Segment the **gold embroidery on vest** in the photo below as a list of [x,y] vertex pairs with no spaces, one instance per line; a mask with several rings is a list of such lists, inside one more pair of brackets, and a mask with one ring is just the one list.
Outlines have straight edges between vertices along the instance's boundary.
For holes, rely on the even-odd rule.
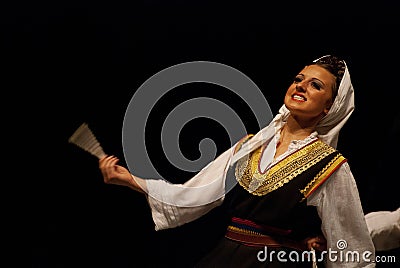
[[235,173],[236,178],[241,186],[253,195],[262,196],[267,194],[281,187],[306,170],[317,163],[325,157],[336,151],[334,148],[319,140],[318,140],[307,145],[293,153],[277,163],[266,172],[262,174],[259,170],[259,163],[263,148],[259,148],[254,151],[248,156],[246,156],[239,160],[236,166]]
[[339,152],[319,173],[315,176],[313,180],[309,182],[305,188],[299,191],[304,195],[304,196],[302,200],[300,201],[303,201],[329,177],[340,165],[346,161],[347,161],[347,159],[343,157]]

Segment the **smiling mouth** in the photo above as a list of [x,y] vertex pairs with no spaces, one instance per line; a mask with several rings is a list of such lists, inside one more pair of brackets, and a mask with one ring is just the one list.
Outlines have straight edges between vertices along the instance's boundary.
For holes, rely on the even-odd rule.
[[292,98],[293,100],[303,102],[307,100],[305,97],[297,94],[293,94],[295,95],[292,95]]

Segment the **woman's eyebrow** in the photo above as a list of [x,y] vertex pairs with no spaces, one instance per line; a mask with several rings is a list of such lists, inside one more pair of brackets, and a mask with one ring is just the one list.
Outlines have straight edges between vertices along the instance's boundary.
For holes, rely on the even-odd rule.
[[315,80],[320,82],[324,87],[325,85],[325,83],[321,80],[317,78],[313,78],[310,80]]

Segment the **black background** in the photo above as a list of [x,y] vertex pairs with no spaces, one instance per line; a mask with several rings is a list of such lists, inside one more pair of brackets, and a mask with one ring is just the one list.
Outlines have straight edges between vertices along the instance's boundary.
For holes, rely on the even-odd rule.
[[[3,240],[6,253],[0,262],[5,267],[187,267],[209,249],[223,230],[219,208],[197,221],[175,229],[155,232],[147,203],[143,196],[129,189],[103,183],[96,158],[67,142],[69,137],[81,123],[87,122],[107,153],[119,156],[124,165],[121,134],[125,110],[136,89],[150,77],[163,69],[179,63],[202,60],[222,63],[238,69],[252,79],[264,93],[274,114],[282,104],[283,95],[292,78],[304,63],[326,54],[337,54],[347,61],[355,90],[356,109],[341,133],[338,148],[347,157],[357,182],[365,213],[376,210],[391,210],[399,207],[399,195],[395,186],[398,178],[399,99],[400,95],[399,76],[399,4],[391,1],[382,1],[348,7],[347,3],[307,1],[292,3],[284,1],[273,2],[190,1],[136,1],[129,3],[114,1],[15,1],[1,4],[1,31],[3,99],[2,111],[5,170],[3,177]],[[189,157],[196,158],[197,141],[205,137],[213,137],[220,153],[230,146],[222,127],[212,122],[199,120],[188,125],[183,133],[183,149]],[[192,84],[175,89],[174,94],[163,99],[157,108],[162,118],[176,105],[177,96],[208,96],[221,99],[230,105],[240,107],[223,88],[206,84]],[[185,179],[191,176],[170,167],[161,154],[161,148],[154,141],[151,157],[159,162],[159,168],[166,177]],[[249,132],[254,133],[258,130],[251,115],[244,106],[238,112],[246,121]],[[151,122],[149,138],[158,141],[161,121],[155,116]]]

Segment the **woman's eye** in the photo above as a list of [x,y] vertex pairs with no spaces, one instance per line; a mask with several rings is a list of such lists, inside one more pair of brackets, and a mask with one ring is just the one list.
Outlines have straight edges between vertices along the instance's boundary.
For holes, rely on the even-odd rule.
[[312,87],[318,90],[322,89],[321,88],[321,87],[318,83],[314,82],[311,82]]
[[295,77],[294,79],[294,83],[298,83],[302,81],[302,78],[300,77]]

